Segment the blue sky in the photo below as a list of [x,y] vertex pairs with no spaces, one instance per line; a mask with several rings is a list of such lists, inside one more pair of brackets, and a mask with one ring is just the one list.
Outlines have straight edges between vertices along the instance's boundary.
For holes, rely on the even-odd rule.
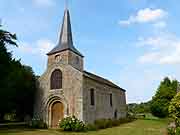
[[[161,80],[166,76],[180,80],[180,17],[180,0],[168,0],[164,1],[160,0],[113,0],[109,1],[105,0],[69,0],[69,6],[73,32],[74,44],[85,57],[85,69],[109,79],[116,83],[127,90],[127,102],[142,102],[150,100],[154,94]],[[56,45],[59,31],[61,25],[65,3],[64,0],[1,0],[0,9],[0,16],[4,28],[17,34],[19,46],[18,48],[10,48],[16,58],[21,59],[22,63],[32,66],[33,70],[37,75],[41,75],[46,70],[47,58],[46,54],[50,49]]]

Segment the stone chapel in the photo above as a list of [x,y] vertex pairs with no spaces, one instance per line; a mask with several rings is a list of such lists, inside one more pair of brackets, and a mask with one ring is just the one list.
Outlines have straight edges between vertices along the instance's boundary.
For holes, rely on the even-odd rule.
[[48,127],[57,127],[59,120],[60,120],[67,116],[75,116],[86,123],[93,123],[95,120],[105,118],[115,119],[122,118],[126,117],[127,110],[126,105],[126,91],[110,81],[92,73],[88,72],[84,70],[83,60],[84,56],[77,50],[73,44],[73,40],[72,36],[70,16],[69,10],[66,7],[64,14],[60,35],[58,43],[47,55],[48,57],[47,68],[43,75],[42,74],[38,80],[38,86],[39,88],[36,94],[36,98],[34,110],[34,117],[42,119],[43,121],[47,123]]

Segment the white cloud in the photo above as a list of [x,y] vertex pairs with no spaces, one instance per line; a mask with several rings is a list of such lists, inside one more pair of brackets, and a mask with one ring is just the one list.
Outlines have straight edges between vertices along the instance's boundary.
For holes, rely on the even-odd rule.
[[147,47],[148,46],[150,50],[142,56],[141,55],[138,59],[138,62],[142,63],[146,63],[163,64],[180,64],[180,38],[178,38],[174,36],[166,34],[167,35],[155,37],[144,38],[146,39],[140,38],[140,39],[138,43],[141,46]]
[[33,0],[34,4],[39,7],[49,7],[54,5],[55,4],[54,0]]
[[142,63],[151,63],[156,61],[153,61],[159,59],[160,55],[158,52],[151,52],[149,53],[148,53],[144,55],[139,57],[138,61]]
[[49,51],[55,46],[54,43],[50,42],[52,41],[46,40],[38,40],[37,43],[37,49],[38,47],[37,51],[38,49],[40,54],[45,54],[49,52],[47,51]]
[[156,9],[144,8],[146,9],[142,9],[138,11],[135,15],[131,15],[127,20],[123,20],[119,22],[120,24],[124,25],[128,25],[134,23],[143,23],[156,22],[164,18],[167,14],[167,12],[162,9]]
[[158,22],[153,24],[154,27],[157,28],[165,28],[167,24],[166,23],[165,21],[160,21]]
[[[18,49],[19,49],[20,52],[30,54],[34,54],[38,55],[45,56],[46,53],[52,49],[53,46],[54,48],[54,44],[49,40],[45,39],[41,39],[39,40],[34,43],[31,44],[29,43],[24,42],[19,44],[21,44]],[[33,44],[34,46],[31,45]]]
[[163,35],[161,36],[154,36],[146,38],[144,38],[140,37],[138,40],[138,41],[137,45],[142,46],[148,46],[153,50],[157,50],[161,48],[169,47],[170,45],[173,46],[176,44],[171,42],[176,40],[175,37],[174,37],[170,35]]

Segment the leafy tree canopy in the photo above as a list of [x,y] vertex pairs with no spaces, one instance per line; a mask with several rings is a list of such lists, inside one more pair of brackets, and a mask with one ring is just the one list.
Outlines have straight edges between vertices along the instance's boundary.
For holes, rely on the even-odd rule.
[[147,103],[142,103],[138,104],[134,103],[128,104],[128,112],[136,114],[143,113],[150,113],[150,102],[145,102]]
[[11,52],[8,52],[7,47],[9,45],[17,46],[16,41],[17,39],[16,34],[13,34],[5,30],[4,31],[0,25],[0,120],[3,120],[5,114],[8,113],[15,113],[18,119],[23,119],[24,116],[28,114],[31,115],[33,111],[34,91],[35,93],[36,87],[36,79],[31,67],[27,66],[21,64],[19,60],[16,60],[12,58],[12,56]]
[[150,107],[152,114],[158,117],[167,117],[168,115],[168,110],[169,104],[171,100],[176,94],[177,88],[177,84],[178,84],[177,80],[173,80],[171,81],[167,76],[160,84],[155,95],[152,99],[151,103],[151,107]]

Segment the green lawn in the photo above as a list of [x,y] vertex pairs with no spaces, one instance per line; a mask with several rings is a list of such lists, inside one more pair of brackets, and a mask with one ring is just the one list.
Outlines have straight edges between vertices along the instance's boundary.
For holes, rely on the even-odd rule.
[[91,131],[84,133],[63,132],[56,130],[52,129],[46,130],[22,130],[22,129],[0,130],[0,135],[165,135],[166,128],[167,124],[167,121],[165,120],[137,120],[135,121],[130,123],[124,124],[120,126],[97,131]]

